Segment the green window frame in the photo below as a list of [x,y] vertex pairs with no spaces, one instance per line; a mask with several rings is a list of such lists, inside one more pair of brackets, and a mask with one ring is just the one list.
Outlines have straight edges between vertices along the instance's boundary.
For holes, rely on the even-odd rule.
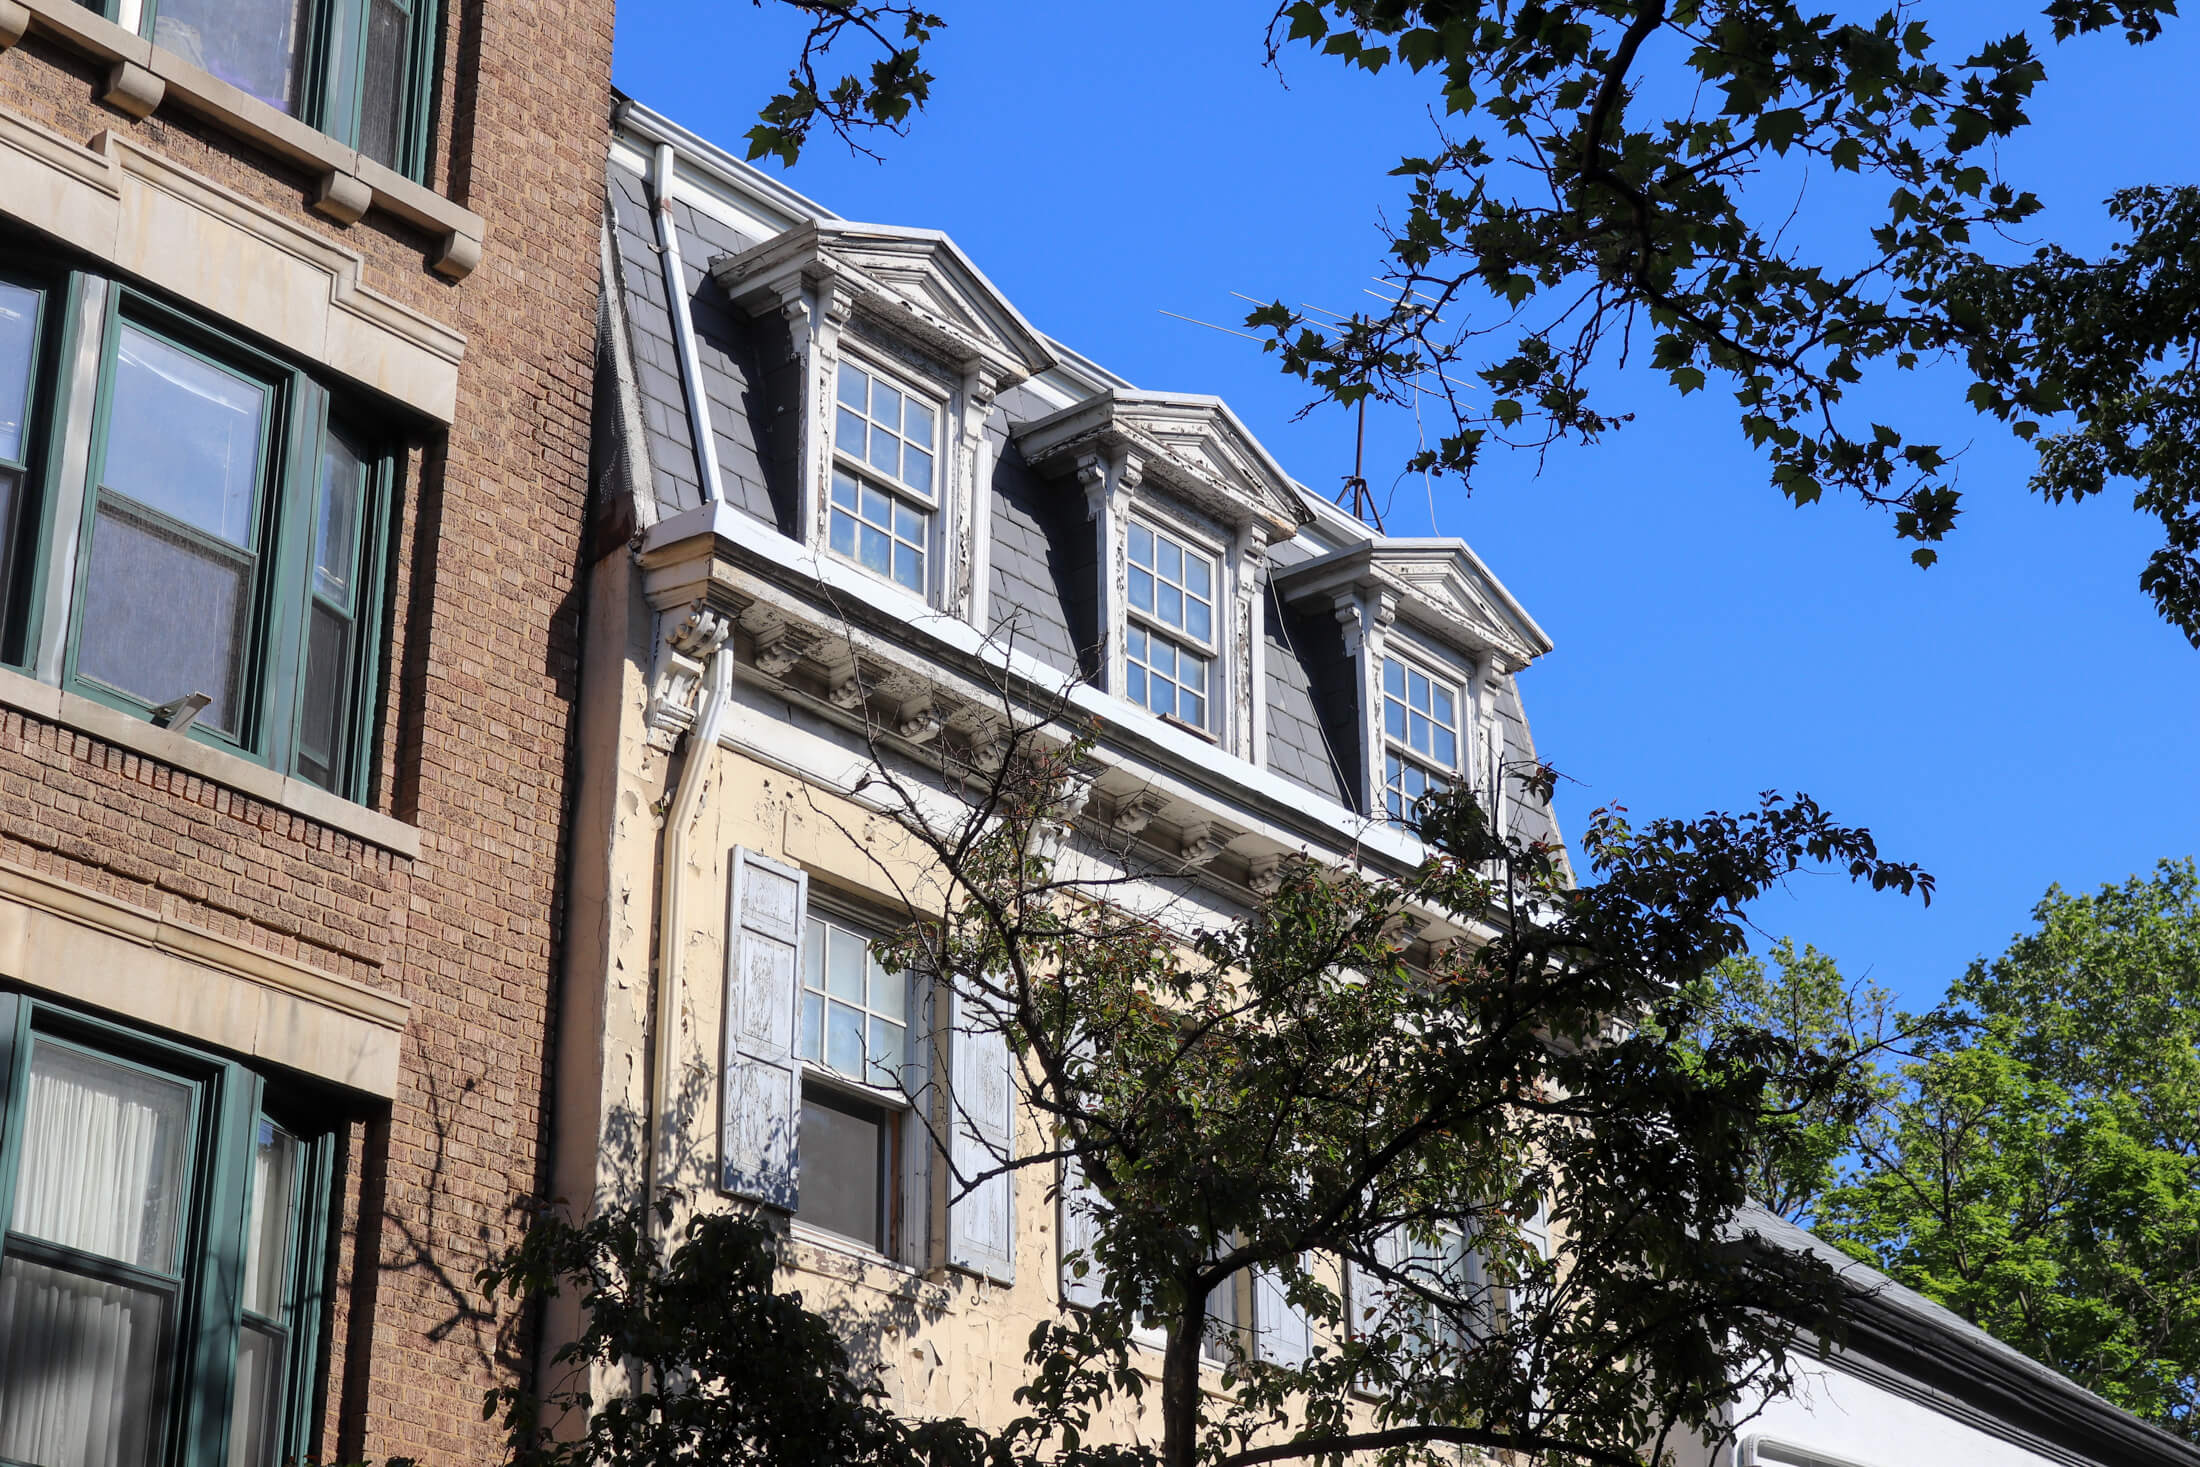
[[371,802],[387,630],[391,539],[403,454],[384,423],[365,403],[338,400],[309,373],[144,294],[89,275],[36,277],[0,267],[0,302],[24,299],[35,283],[40,312],[20,460],[0,458],[0,472],[18,484],[11,526],[1,517],[0,662],[363,804]]
[[438,0],[132,0],[78,0],[82,4],[415,181],[425,182],[438,63]]
[[[309,1457],[327,1314],[327,1273],[337,1142],[334,1129],[240,1063],[21,994],[0,991],[0,1323],[0,1462],[26,1467],[52,1460],[95,1460],[118,1467],[264,1467]],[[10,1368],[16,1357],[37,1360],[31,1371]]]

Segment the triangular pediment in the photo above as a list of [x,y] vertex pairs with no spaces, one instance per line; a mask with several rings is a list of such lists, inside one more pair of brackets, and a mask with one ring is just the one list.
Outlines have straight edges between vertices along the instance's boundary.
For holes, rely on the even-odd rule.
[[713,259],[709,271],[735,304],[753,313],[785,304],[806,288],[828,293],[881,326],[966,370],[986,368],[1000,386],[1019,381],[1052,366],[1056,357],[1047,342],[944,233],[828,220],[806,222],[746,251]]
[[1017,430],[1016,439],[1027,460],[1042,468],[1068,465],[1080,454],[1103,450],[1135,460],[1140,476],[1153,479],[1229,524],[1261,524],[1273,540],[1290,536],[1309,518],[1291,478],[1218,397],[1111,389]]
[[1391,600],[1396,615],[1445,643],[1468,651],[1494,653],[1509,672],[1551,650],[1551,640],[1462,540],[1438,538],[1382,538],[1303,563],[1276,577],[1277,590],[1289,600],[1345,595],[1383,595]]

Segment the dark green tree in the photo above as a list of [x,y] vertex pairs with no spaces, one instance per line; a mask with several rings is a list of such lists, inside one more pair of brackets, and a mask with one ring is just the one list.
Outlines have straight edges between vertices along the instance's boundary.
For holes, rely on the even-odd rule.
[[1903,1093],[1864,1128],[1856,1174],[1824,1201],[1818,1230],[2001,1338],[2130,1410],[2192,1440],[2200,1440],[2200,1103],[2200,876],[2189,858],[2087,895],[2052,888],[2034,912],[2036,925],[1993,961],[1974,964],[1949,996],[1963,1022],[1905,1068]]

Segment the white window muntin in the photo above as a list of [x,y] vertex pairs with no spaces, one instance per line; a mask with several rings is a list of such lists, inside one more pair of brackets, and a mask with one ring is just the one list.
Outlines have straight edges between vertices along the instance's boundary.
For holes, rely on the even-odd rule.
[[1219,557],[1183,536],[1137,519],[1128,524],[1126,554],[1125,694],[1133,703],[1205,730],[1214,720]]
[[1413,819],[1419,803],[1426,795],[1451,788],[1458,776],[1462,743],[1462,698],[1458,685],[1405,659],[1387,654],[1383,660],[1382,717],[1384,753],[1384,786],[1388,818],[1395,824]]
[[940,469],[937,455],[942,409],[936,401],[905,387],[862,362],[842,360],[837,367],[832,471],[826,515],[827,545],[835,553],[922,597],[928,593],[933,568]]
[[907,974],[888,969],[874,954],[871,939],[846,924],[814,912],[807,917],[796,1040],[796,1055],[811,1069],[867,1089],[902,1097],[908,1093],[911,1061],[912,982]]

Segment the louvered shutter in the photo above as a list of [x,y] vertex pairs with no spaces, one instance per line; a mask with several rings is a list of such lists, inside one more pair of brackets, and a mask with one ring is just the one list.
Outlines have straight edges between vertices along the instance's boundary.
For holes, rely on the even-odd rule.
[[791,1048],[798,995],[799,949],[806,908],[806,875],[738,847],[734,853],[729,912],[722,1105],[721,1186],[730,1193],[792,1213],[798,1201],[799,1069]]
[[1280,1366],[1295,1367],[1303,1364],[1311,1352],[1311,1327],[1305,1312],[1291,1302],[1287,1295],[1284,1280],[1278,1272],[1266,1268],[1254,1270],[1254,1318],[1257,1352],[1260,1359]]
[[[1092,1254],[1097,1232],[1094,1213],[1103,1204],[1099,1193],[1086,1182],[1076,1157],[1070,1155],[1063,1160],[1059,1223],[1061,1296],[1065,1304],[1087,1307],[1099,1305],[1104,1291],[1104,1275],[1099,1261]],[[1082,1260],[1085,1270],[1081,1278],[1075,1275],[1072,1265],[1073,1255]]]
[[1000,1170],[1013,1157],[1014,1091],[1013,1054],[1005,1034],[957,994],[953,999],[950,1039],[953,1189],[959,1191],[974,1177],[994,1173],[952,1202],[949,1211],[949,1260],[952,1265],[1006,1284],[1014,1280],[1014,1171]]

